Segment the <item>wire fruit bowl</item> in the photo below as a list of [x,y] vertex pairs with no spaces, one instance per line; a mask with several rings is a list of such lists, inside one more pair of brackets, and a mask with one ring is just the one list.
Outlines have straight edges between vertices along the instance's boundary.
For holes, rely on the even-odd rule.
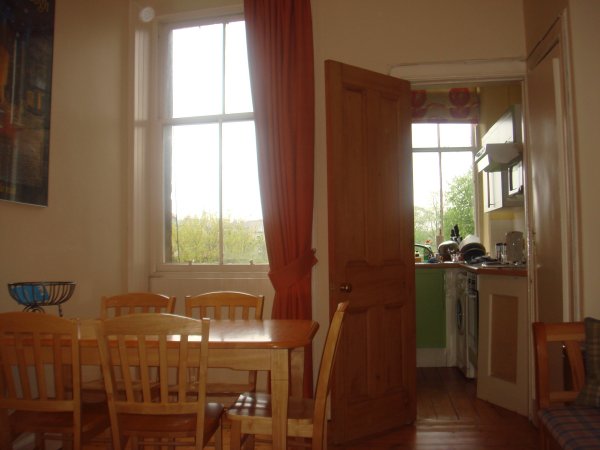
[[61,282],[27,282],[9,283],[8,286],[9,293],[14,300],[18,303],[25,306],[24,311],[37,312],[45,312],[43,306],[54,305],[58,306],[59,316],[62,316],[62,310],[60,305],[68,300],[73,294],[76,284],[75,282]]

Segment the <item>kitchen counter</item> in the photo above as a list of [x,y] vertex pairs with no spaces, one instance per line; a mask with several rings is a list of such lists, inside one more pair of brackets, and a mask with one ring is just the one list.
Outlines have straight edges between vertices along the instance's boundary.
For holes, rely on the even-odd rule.
[[419,270],[424,269],[442,269],[463,268],[469,271],[477,274],[513,276],[518,276],[527,277],[527,267],[514,267],[509,265],[490,267],[483,267],[479,265],[472,265],[464,263],[448,262],[444,262],[442,263],[415,263],[415,268]]

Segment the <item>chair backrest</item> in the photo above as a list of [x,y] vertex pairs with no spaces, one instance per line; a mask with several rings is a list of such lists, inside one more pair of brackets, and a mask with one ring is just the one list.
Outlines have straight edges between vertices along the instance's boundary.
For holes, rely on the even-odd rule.
[[[536,380],[536,398],[538,409],[546,408],[552,404],[569,402],[574,401],[585,382],[585,372],[581,346],[585,343],[585,330],[583,322],[548,323],[537,322],[532,324],[534,341]],[[567,358],[570,371],[569,375],[570,379],[569,386],[557,388],[551,386],[551,371],[549,351],[552,345],[560,345]]]
[[313,449],[318,442],[322,444],[316,448],[327,448],[326,441],[326,409],[327,397],[330,391],[330,384],[338,348],[344,319],[348,307],[349,301],[339,303],[331,321],[327,335],[321,359],[315,393],[313,419]]
[[[72,429],[74,448],[81,448],[81,414],[80,391],[81,386],[79,356],[78,322],[43,313],[18,312],[0,313],[0,409],[11,410],[21,410],[51,414],[61,412],[69,412],[73,414]],[[69,358],[64,358],[65,350],[68,350]]]
[[165,295],[147,292],[133,292],[101,298],[101,310],[100,315],[101,319],[105,319],[118,316],[139,313],[174,313],[176,297],[169,297]]
[[[206,394],[205,384],[208,358],[209,319],[198,320],[171,314],[146,314],[140,313],[99,321],[97,327],[98,340],[110,414],[113,442],[120,442],[119,416],[125,414],[150,415],[167,415],[196,414],[196,444],[201,448],[203,440]],[[187,397],[187,386],[193,382],[198,382],[197,396]],[[160,375],[157,382],[151,382],[153,370],[158,370]],[[115,372],[119,372],[120,386],[117,390]],[[190,379],[192,373],[198,376],[197,380]],[[198,368],[198,371],[189,371],[190,367]]]
[[264,303],[264,296],[260,295],[253,295],[248,293],[232,291],[217,291],[191,296],[189,295],[185,297],[185,315],[189,317],[194,317],[199,318],[208,317],[219,320],[222,319],[262,319]]

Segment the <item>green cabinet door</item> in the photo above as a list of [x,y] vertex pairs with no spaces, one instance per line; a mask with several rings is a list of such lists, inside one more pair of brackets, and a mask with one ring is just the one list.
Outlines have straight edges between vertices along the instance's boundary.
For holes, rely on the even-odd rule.
[[445,304],[444,269],[417,269],[415,270],[416,298],[416,338],[417,348],[446,348],[446,313]]

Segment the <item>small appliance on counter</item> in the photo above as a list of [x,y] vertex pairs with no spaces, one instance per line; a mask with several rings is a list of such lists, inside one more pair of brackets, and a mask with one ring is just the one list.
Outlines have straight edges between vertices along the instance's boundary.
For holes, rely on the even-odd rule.
[[505,239],[506,247],[505,253],[506,259],[507,264],[521,264],[524,260],[524,244],[523,233],[519,231],[511,231],[506,233]]

